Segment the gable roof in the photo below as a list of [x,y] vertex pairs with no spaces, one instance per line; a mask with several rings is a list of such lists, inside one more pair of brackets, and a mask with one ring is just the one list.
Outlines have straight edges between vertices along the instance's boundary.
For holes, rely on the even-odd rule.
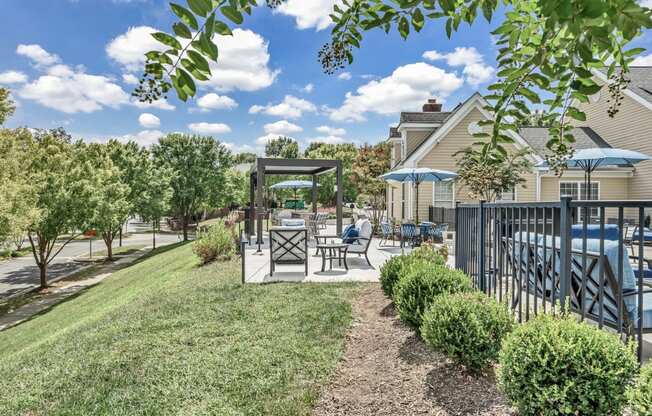
[[442,123],[453,113],[449,112],[401,112],[400,117],[400,123]]
[[[546,145],[549,139],[548,127],[520,127],[519,134],[522,138],[532,149],[539,156],[544,157],[550,152]],[[571,130],[576,142],[571,145],[576,149],[582,149],[599,147],[600,148],[606,148],[611,147],[605,140],[589,127],[576,127]]]

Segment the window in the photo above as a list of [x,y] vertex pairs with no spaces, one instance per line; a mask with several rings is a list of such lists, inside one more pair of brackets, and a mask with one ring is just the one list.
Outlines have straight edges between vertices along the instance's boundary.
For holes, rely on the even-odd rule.
[[453,192],[454,184],[452,181],[444,181],[442,182],[433,182],[433,198],[432,205],[435,207],[453,208],[454,198],[454,190]]
[[497,196],[497,200],[500,201],[515,201],[516,199],[516,194],[515,189],[511,189],[509,190],[501,193]]
[[[560,197],[568,196],[575,200],[588,200],[586,184],[583,182],[559,182],[559,191]],[[599,200],[600,196],[600,189],[599,182],[591,182],[591,195],[590,200]],[[594,217],[598,216],[598,208],[591,208],[590,210],[589,217]],[[578,210],[576,218],[579,218],[582,222],[584,209],[578,207]]]

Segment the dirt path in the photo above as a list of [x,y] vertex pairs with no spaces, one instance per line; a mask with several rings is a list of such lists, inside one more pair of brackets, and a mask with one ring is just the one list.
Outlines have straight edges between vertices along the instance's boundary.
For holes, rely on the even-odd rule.
[[383,415],[509,415],[513,414],[497,390],[493,378],[474,376],[441,355],[432,351],[408,328],[399,321],[389,300],[385,298],[379,286],[373,286],[362,293],[353,305],[354,325],[347,338],[344,356],[330,385],[325,387],[314,411],[315,416],[354,415],[378,416]]

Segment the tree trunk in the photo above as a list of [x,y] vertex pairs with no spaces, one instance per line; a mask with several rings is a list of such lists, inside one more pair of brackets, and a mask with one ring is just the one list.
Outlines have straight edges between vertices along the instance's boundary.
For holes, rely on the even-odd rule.
[[153,245],[153,249],[156,249],[156,238],[155,240],[156,234],[156,221],[153,221],[152,223],[152,227]]
[[40,285],[41,289],[47,288],[47,262],[39,262],[38,265],[40,272]]
[[107,259],[111,261],[113,258],[112,244],[113,240],[112,236],[109,234],[103,234],[102,236],[106,246],[107,250]]
[[189,221],[188,216],[184,216],[182,221],[183,229],[183,241],[188,241],[188,223]]

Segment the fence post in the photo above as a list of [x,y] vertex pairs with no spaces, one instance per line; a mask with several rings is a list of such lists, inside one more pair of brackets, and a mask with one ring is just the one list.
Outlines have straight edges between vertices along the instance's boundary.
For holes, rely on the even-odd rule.
[[[460,269],[462,268],[460,244],[461,236],[458,229],[459,227],[456,226],[455,235],[455,268]],[[460,217],[459,200],[455,204],[455,218],[456,224],[461,224]]]
[[241,259],[241,284],[245,284],[245,245],[247,241],[243,238],[243,234],[241,229],[239,236],[240,251]]
[[486,232],[485,221],[485,211],[484,207],[485,201],[479,201],[478,228],[478,245],[479,243],[478,252],[478,272],[480,291],[481,289],[484,293],[486,289],[485,260],[485,236]]
[[559,293],[562,311],[565,311],[567,298],[570,296],[571,262],[572,241],[571,237],[572,217],[572,210],[570,206],[571,197],[561,197],[560,202],[560,222],[559,226],[560,242],[560,262],[559,266],[560,284]]

